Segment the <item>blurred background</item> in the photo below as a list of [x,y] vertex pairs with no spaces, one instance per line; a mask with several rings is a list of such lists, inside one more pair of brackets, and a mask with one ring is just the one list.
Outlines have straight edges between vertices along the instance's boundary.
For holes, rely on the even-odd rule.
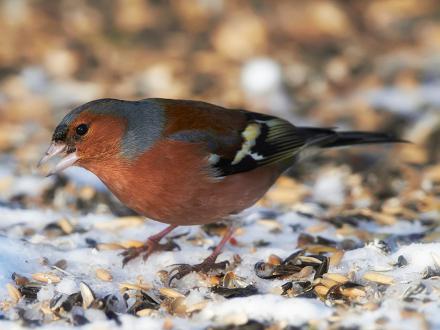
[[[415,144],[389,148],[359,149],[324,155],[324,164],[349,164],[349,171],[365,173],[365,168],[390,178],[388,168],[394,168],[400,179],[402,171],[414,177],[426,170],[439,182],[440,136],[440,4],[437,0],[305,1],[280,0],[270,1],[195,0],[191,1],[103,0],[50,1],[34,0],[1,0],[0,6],[0,150],[2,154],[0,172],[0,192],[7,200],[24,201],[35,176],[30,174],[47,146],[54,126],[70,109],[91,100],[104,97],[135,99],[154,97],[197,99],[233,108],[242,108],[274,114],[301,124],[393,132]],[[385,197],[397,195],[408,184],[384,183],[379,175],[371,180],[372,190]],[[307,174],[298,167],[292,174],[312,180],[319,174],[308,169]],[[18,184],[11,177],[28,175],[27,184]],[[367,172],[360,180],[370,180]]]

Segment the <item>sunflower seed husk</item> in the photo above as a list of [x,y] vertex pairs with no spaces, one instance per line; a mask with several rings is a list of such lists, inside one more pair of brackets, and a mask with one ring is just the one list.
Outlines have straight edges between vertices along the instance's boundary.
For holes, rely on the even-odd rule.
[[58,276],[52,273],[34,273],[36,274],[32,274],[32,278],[37,281],[45,283],[58,283],[62,280]]
[[364,297],[366,294],[364,290],[359,287],[350,287],[344,288],[342,285],[340,289],[340,290],[343,295],[345,296],[353,299],[354,298]]
[[95,295],[91,288],[85,283],[83,282],[81,282],[79,286],[80,287],[80,291],[83,303],[83,307],[84,309],[88,309],[91,306],[95,299]]
[[329,288],[326,287],[322,285],[318,285],[314,287],[314,291],[317,292],[315,293],[322,297],[325,297],[329,291]]
[[166,309],[170,314],[174,315],[183,316],[186,314],[187,310],[186,302],[184,297],[176,297],[178,298],[167,299],[162,303],[162,307]]
[[323,274],[323,278],[329,279],[339,283],[343,284],[349,281],[349,279],[345,276],[341,274],[335,273],[325,273],[327,274]]
[[394,283],[394,278],[388,275],[383,274],[375,272],[367,272],[363,275],[363,279],[381,284],[390,285]]
[[335,247],[317,244],[312,244],[314,245],[309,245],[305,247],[305,248],[307,252],[317,254],[329,252],[333,253],[339,250],[335,248]]
[[340,263],[343,257],[345,252],[342,250],[336,250],[330,257],[330,258],[329,262],[330,266],[338,266]]
[[10,297],[14,303],[18,303],[18,302],[22,296],[20,292],[16,287],[9,283],[7,283],[6,286],[7,291]]
[[100,243],[96,245],[97,250],[101,251],[112,250],[117,250],[124,249],[124,248],[121,244],[113,243]]
[[153,288],[152,287],[150,284],[146,283],[139,283],[135,284],[126,282],[124,282],[119,285],[120,291],[124,292],[125,291],[130,290],[147,291]]
[[136,316],[141,317],[151,316],[155,311],[156,310],[152,309],[144,308],[146,309],[142,309],[136,312]]
[[328,288],[330,288],[338,284],[339,283],[335,281],[327,278],[319,278],[318,281],[319,279],[319,284],[323,285]]
[[136,240],[126,240],[128,241],[121,242],[120,245],[123,246],[124,249],[137,248],[144,246],[145,242],[140,241]]
[[16,284],[16,285],[20,286],[27,285],[25,284],[29,283],[29,279],[14,272],[11,277],[12,277],[12,280],[14,280]]
[[64,218],[60,220],[57,223],[63,232],[68,235],[72,233],[74,230],[74,226],[66,219]]
[[271,254],[268,259],[268,263],[274,265],[280,265],[282,263],[282,259],[280,257],[273,254]]
[[211,288],[211,291],[220,295],[228,299],[230,298],[245,297],[253,295],[258,294],[258,290],[255,286],[251,285],[248,285],[248,286],[240,288],[235,288],[215,287]]
[[187,313],[191,313],[203,310],[206,306],[208,303],[208,301],[206,300],[200,302],[187,307]]
[[95,272],[96,272],[96,277],[101,280],[107,282],[113,281],[112,280],[113,278],[111,274],[108,270],[101,268],[97,268]]
[[322,264],[322,261],[317,258],[310,256],[303,256],[305,255],[297,257],[299,260],[306,263],[317,264],[317,265]]
[[185,298],[185,295],[173,289],[164,287],[159,290],[160,294],[161,294],[166,297],[175,299],[180,298]]

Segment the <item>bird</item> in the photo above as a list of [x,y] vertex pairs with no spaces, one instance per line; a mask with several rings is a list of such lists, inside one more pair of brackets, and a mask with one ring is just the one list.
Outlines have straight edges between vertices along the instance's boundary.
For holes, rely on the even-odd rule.
[[[178,247],[174,242],[160,243],[163,238],[178,226],[209,224],[230,218],[256,203],[283,173],[310,152],[345,146],[369,144],[407,142],[387,133],[358,131],[339,131],[333,128],[301,127],[275,116],[239,109],[231,109],[200,101],[151,98],[135,101],[106,98],[92,101],[71,110],[55,128],[50,146],[38,165],[46,163],[55,156],[63,156],[48,175],[58,173],[71,166],[80,166],[94,173],[122,203],[142,216],[167,224],[165,229],[147,239],[144,245],[123,251],[123,265],[142,254],[144,260],[157,251],[172,250]],[[208,271],[226,266],[227,262],[216,263],[217,258],[234,233],[234,227],[232,223],[218,245],[204,261],[196,265],[181,264],[173,270],[173,278],[179,279],[193,271]]]

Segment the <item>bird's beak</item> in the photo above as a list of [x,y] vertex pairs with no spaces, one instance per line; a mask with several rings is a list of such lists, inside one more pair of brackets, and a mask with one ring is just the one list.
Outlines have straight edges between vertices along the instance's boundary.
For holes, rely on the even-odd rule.
[[78,159],[76,152],[67,153],[67,148],[66,144],[62,143],[52,142],[52,143],[38,164],[38,167],[46,163],[51,159],[56,156],[62,154],[66,154],[55,166],[47,175],[48,176],[58,173],[71,166],[75,164]]

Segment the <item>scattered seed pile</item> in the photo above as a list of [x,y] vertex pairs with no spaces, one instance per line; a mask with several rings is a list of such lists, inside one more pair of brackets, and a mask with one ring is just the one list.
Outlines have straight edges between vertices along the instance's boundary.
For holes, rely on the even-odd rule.
[[[359,174],[354,174],[345,166],[331,168],[339,179],[329,187],[334,195],[342,192],[343,203],[335,205],[314,202],[315,197],[321,193],[320,180],[330,180],[323,173],[311,187],[284,176],[259,204],[240,216],[241,225],[220,259],[229,261],[226,269],[210,274],[192,273],[180,280],[169,281],[169,273],[175,264],[201,262],[227,228],[222,223],[197,227],[183,227],[170,238],[180,246],[180,250],[154,254],[145,262],[140,258],[122,268],[122,250],[140,245],[147,236],[159,230],[163,225],[137,217],[117,203],[108,193],[89,186],[82,186],[63,176],[53,179],[33,178],[41,193],[32,200],[44,203],[49,194],[53,200],[67,200],[77,211],[30,210],[14,201],[0,209],[2,220],[0,242],[4,250],[0,259],[1,308],[3,321],[26,326],[93,326],[97,322],[111,328],[150,324],[158,327],[184,329],[188,327],[199,329],[286,329],[290,326],[328,328],[375,326],[395,326],[403,322],[410,327],[428,328],[437,324],[437,301],[439,297],[440,253],[438,219],[437,178],[440,168],[433,168],[427,172],[410,173],[413,184],[428,185],[433,189],[411,194],[402,189],[401,194],[381,201],[368,191],[368,183],[360,185]],[[391,186],[408,177],[389,178]],[[365,207],[366,200],[377,204],[377,208]],[[17,185],[27,180],[18,176],[13,178]],[[353,191],[362,192],[362,199],[353,197]],[[74,170],[71,177],[85,174]]]

